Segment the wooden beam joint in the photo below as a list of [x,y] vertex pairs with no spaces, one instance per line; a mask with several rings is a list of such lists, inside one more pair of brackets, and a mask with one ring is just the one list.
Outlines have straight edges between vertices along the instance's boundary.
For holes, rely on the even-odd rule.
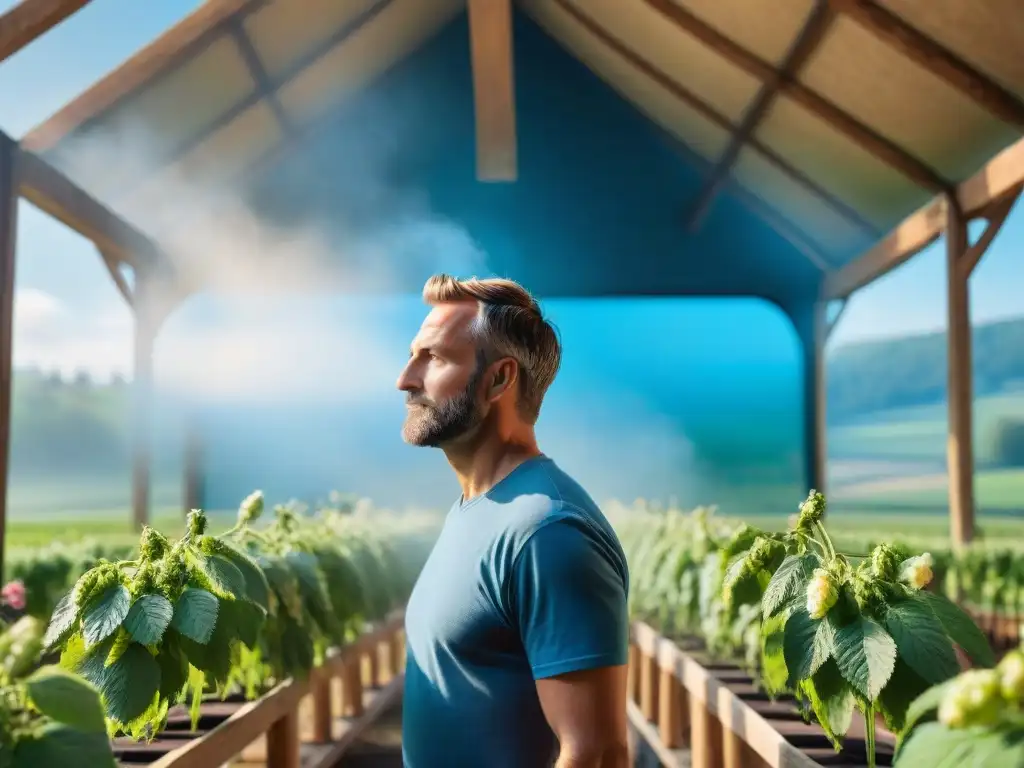
[[517,177],[517,147],[515,107],[511,0],[469,0],[468,8],[476,122],[477,166],[477,178],[481,181],[514,181]]
[[961,279],[967,280],[970,276],[995,239],[1020,196],[1024,186],[1019,185],[991,203],[989,207],[983,210],[979,217],[987,220],[987,226],[980,238],[966,249],[960,258],[958,266],[958,272]]
[[709,210],[717,192],[721,187],[743,148],[748,143],[771,108],[786,83],[794,81],[825,37],[835,18],[835,14],[827,3],[819,1],[813,7],[803,27],[791,46],[780,68],[772,71],[771,75],[764,81],[755,99],[746,112],[742,121],[733,134],[729,144],[713,170],[710,177],[687,215],[686,224],[688,231],[695,233]]

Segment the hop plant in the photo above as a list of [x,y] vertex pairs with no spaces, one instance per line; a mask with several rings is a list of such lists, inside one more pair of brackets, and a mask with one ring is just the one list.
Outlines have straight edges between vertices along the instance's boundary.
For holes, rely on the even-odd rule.
[[827,504],[824,495],[817,491],[812,489],[805,501],[799,505],[799,513],[796,525],[797,529],[808,531],[820,523],[825,514]]
[[261,490],[257,490],[245,498],[240,504],[238,514],[238,522],[242,525],[246,525],[256,520],[261,516],[264,509],[264,495]]
[[1024,701],[1024,654],[1019,649],[1009,653],[1002,659],[997,667],[1000,677],[1000,689],[1003,696],[1007,701],[1014,702]]
[[904,560],[899,567],[900,580],[916,590],[921,590],[930,584],[933,578],[933,558],[929,552],[924,554]]
[[970,670],[957,678],[943,699],[938,710],[938,721],[949,728],[965,728],[970,726],[991,724],[998,718],[1001,706],[1000,678],[995,670]]
[[831,574],[825,568],[816,568],[807,586],[807,595],[806,608],[811,619],[822,619],[835,604],[838,598],[838,592],[836,583]]

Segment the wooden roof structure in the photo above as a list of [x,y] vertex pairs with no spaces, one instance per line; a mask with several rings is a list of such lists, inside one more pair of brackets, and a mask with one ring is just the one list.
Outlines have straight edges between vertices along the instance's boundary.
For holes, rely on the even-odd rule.
[[[786,262],[795,255],[813,267],[806,280],[793,279],[805,294],[823,281],[830,296],[843,296],[935,238],[941,229],[943,201],[967,181],[960,204],[969,212],[981,211],[999,191],[971,176],[1024,133],[1024,40],[1024,23],[1014,23],[1014,0],[519,0],[468,0],[470,49],[464,67],[472,69],[479,178],[513,179],[529,160],[517,142],[531,116],[517,111],[516,94],[528,86],[533,26],[551,38],[663,131],[696,172],[677,198],[663,203],[688,267],[712,272],[718,232],[707,220],[725,197],[741,222],[754,218],[763,243],[779,237],[785,242],[761,260],[785,262],[791,277],[802,269]],[[21,147],[46,159],[99,199],[132,218],[174,175],[206,184],[224,182],[279,160],[282,152],[303,143],[310,127],[412,58],[466,12],[467,0],[210,0],[22,138]],[[158,168],[77,169],[72,161],[76,143],[95,135],[115,137],[143,127]],[[747,266],[720,256],[722,274],[674,292],[759,294]],[[38,2],[41,6],[76,8],[84,2]]]

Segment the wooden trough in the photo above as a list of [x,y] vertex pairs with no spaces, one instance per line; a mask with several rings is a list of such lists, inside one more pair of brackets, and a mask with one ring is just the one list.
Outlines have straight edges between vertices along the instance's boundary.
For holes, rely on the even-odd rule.
[[[684,650],[681,644],[662,636],[647,624],[638,622],[632,625],[629,670],[629,716],[634,757],[645,753],[667,768],[814,768],[818,766],[857,768],[867,765],[863,722],[855,722],[838,754],[816,724],[805,723],[792,699],[781,698],[773,702],[755,686],[754,680],[736,665],[713,663],[698,650]],[[883,729],[876,728],[877,766],[891,766],[895,737]]]
[[146,766],[153,768],[217,768],[228,765],[250,768],[328,768],[337,762],[374,721],[401,698],[404,660],[403,612],[398,611],[350,644],[330,652],[324,664],[310,672],[309,679],[285,681],[256,701],[246,702],[240,697],[204,702],[197,730],[192,732],[188,709],[179,706],[170,712],[167,727],[150,743],[121,738],[113,740],[115,757],[123,768]]

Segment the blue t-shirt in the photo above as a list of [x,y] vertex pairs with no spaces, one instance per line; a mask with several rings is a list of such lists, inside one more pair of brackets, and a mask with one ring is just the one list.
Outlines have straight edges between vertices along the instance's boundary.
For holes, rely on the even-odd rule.
[[535,680],[580,670],[626,664],[628,655],[628,573],[625,556],[610,524],[587,493],[546,456],[525,461],[487,493],[453,506],[413,591],[406,611],[407,663],[403,702],[403,755],[406,768],[537,768],[551,764],[557,755],[556,739],[541,710]]

